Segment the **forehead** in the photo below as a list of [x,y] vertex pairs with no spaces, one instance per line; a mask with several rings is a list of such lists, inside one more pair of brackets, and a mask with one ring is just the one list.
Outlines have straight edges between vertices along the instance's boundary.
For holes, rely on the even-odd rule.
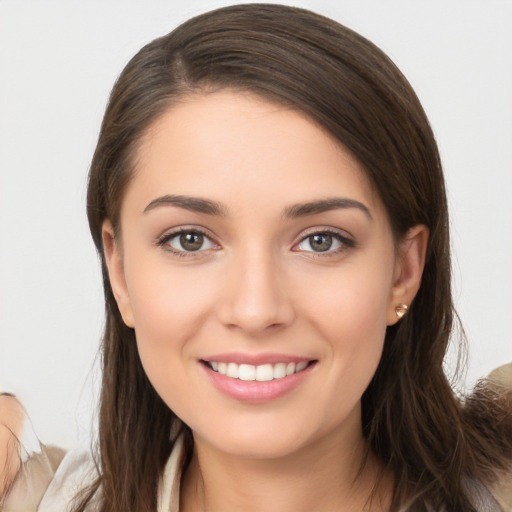
[[362,167],[355,157],[326,131],[303,113],[247,93],[221,91],[213,93],[187,96],[172,106],[151,125],[145,134],[138,149],[134,176],[128,187],[126,198],[150,201],[155,196],[165,194],[180,194],[207,197],[235,206],[239,201],[252,202],[257,209],[267,205],[280,205],[336,195],[342,195],[379,207],[379,201]]

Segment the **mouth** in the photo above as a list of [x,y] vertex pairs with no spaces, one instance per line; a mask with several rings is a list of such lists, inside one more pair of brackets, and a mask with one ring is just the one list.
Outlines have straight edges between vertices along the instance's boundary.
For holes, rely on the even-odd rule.
[[273,364],[268,363],[259,365],[245,364],[246,363],[239,364],[234,362],[214,361],[202,360],[201,362],[212,371],[230,378],[245,381],[266,382],[283,379],[302,372],[307,368],[316,363],[317,360],[290,362],[280,362]]

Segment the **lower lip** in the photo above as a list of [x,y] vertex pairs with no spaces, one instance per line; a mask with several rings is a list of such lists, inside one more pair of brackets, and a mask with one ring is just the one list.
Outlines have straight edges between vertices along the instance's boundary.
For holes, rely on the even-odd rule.
[[271,401],[280,398],[298,387],[310,374],[316,363],[311,363],[308,367],[297,373],[282,378],[269,381],[245,381],[238,379],[228,377],[220,373],[216,372],[203,363],[200,363],[210,380],[218,390],[229,397],[242,402],[257,404]]

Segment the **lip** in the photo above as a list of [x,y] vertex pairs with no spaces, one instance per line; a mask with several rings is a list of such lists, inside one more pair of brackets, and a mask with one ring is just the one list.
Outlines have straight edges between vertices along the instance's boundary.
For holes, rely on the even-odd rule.
[[[207,377],[217,390],[228,397],[238,401],[250,404],[260,404],[278,399],[290,393],[308,378],[316,365],[317,361],[312,359],[276,354],[267,354],[255,356],[249,356],[245,354],[220,354],[203,359],[199,363]],[[311,363],[302,371],[282,378],[269,381],[245,381],[223,375],[211,369],[204,361],[212,361],[233,362],[239,364],[251,364],[256,366],[262,364],[276,364],[280,362],[293,362],[310,361]]]
[[252,354],[246,354],[233,352],[227,353],[217,354],[200,358],[204,361],[213,362],[224,362],[228,363],[232,362],[238,364],[250,364],[256,366],[266,364],[273,364],[295,362],[295,363],[315,360],[313,358],[294,356],[287,354],[272,353]]

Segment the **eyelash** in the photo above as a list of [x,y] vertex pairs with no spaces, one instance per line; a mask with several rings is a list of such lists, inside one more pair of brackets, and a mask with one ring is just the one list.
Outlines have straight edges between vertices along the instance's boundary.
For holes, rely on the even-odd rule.
[[353,239],[343,235],[339,232],[335,230],[327,228],[315,229],[303,236],[294,246],[295,247],[299,245],[308,239],[316,235],[323,235],[327,234],[331,236],[342,244],[341,247],[332,251],[330,250],[324,252],[318,251],[303,251],[307,252],[309,257],[320,258],[325,258],[337,256],[349,249],[355,248],[357,243]]
[[183,234],[192,233],[201,235],[208,240],[213,244],[218,245],[217,243],[213,241],[211,236],[201,229],[197,228],[181,228],[177,230],[166,234],[165,234],[158,238],[156,245],[163,248],[167,251],[176,256],[181,257],[194,257],[199,253],[206,252],[201,250],[195,251],[183,251],[174,249],[172,246],[168,245],[166,246],[171,240]]
[[[335,256],[349,249],[356,247],[356,242],[352,239],[343,235],[337,231],[327,228],[323,229],[319,229],[309,232],[293,245],[294,248],[315,235],[323,235],[328,234],[341,243],[341,247],[333,251],[328,250],[324,252],[318,251],[302,251],[310,254],[309,257],[322,258]],[[179,257],[194,257],[206,250],[190,251],[185,251],[177,250],[170,246],[164,247],[173,239],[187,233],[192,233],[201,235],[217,246],[218,244],[213,241],[211,236],[204,231],[198,228],[182,228],[163,235],[156,240],[156,245],[163,248],[172,254]],[[293,252],[302,252],[297,250]]]

